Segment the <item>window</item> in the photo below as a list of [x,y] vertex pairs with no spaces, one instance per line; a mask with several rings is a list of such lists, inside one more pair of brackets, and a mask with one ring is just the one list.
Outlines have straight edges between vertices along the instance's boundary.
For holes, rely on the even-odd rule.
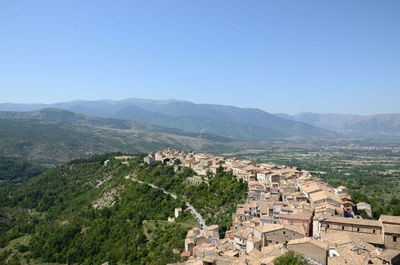
[[287,232],[283,231],[283,235],[287,234],[285,233]]
[[342,230],[344,230],[344,226],[342,226]]
[[360,232],[360,228],[357,228],[357,232]]
[[397,242],[397,236],[393,236],[393,242]]
[[373,229],[373,233],[375,233],[375,229]]
[[331,227],[329,226],[331,225],[327,224],[327,228]]

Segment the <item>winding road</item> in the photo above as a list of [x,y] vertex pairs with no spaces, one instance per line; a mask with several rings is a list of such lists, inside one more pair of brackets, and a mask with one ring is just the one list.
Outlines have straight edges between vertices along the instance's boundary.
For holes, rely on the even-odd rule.
[[[200,225],[201,231],[205,227],[205,223],[203,218],[202,217],[191,204],[184,200],[185,202],[186,207],[188,208],[191,214],[195,217],[197,221]],[[172,193],[168,192],[162,188],[159,187],[153,184],[144,182],[135,178],[133,177],[135,176],[130,177],[129,175],[124,177],[127,179],[131,178],[131,180],[142,184],[147,184],[149,187],[160,190],[164,193],[170,196],[175,199],[177,199],[177,195],[176,195]]]

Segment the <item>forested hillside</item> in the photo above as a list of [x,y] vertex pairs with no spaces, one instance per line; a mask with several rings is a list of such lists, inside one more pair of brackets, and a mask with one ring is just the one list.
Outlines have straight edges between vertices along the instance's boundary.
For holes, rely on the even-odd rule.
[[149,132],[166,133],[175,135],[206,139],[218,142],[232,142],[233,139],[222,137],[217,135],[200,133],[195,133],[167,127],[157,126],[138,121],[128,120],[123,120],[123,116],[116,118],[104,118],[91,116],[62,109],[52,108],[47,108],[34,111],[26,112],[4,111],[0,111],[0,118],[11,119],[38,120],[52,122],[60,124],[81,125],[87,125],[96,127],[117,129],[122,130],[132,130]]
[[0,157],[0,182],[10,181],[13,182],[22,182],[28,179],[38,175],[43,172],[47,168],[43,166],[38,164],[36,164],[31,162],[23,159],[11,157]]
[[[107,261],[111,264],[164,264],[181,260],[180,254],[184,248],[184,239],[188,230],[198,225],[195,219],[186,211],[172,223],[167,221],[168,217],[174,217],[174,208],[180,207],[184,208],[184,200],[190,201],[207,219],[208,224],[220,224],[223,232],[230,224],[231,212],[235,210],[235,205],[246,197],[247,186],[230,175],[220,174],[210,181],[210,186],[195,186],[185,181],[185,177],[194,173],[187,169],[178,174],[174,174],[173,167],[156,164],[150,166],[142,163],[144,157],[140,155],[130,158],[126,164],[110,155],[95,155],[88,159],[75,160],[49,170],[18,185],[13,185],[6,189],[0,189],[1,194],[0,209],[0,264],[40,264],[49,262],[57,264],[100,264]],[[151,188],[145,184],[140,184],[124,177],[131,174],[148,182],[161,186],[179,195],[177,200],[156,189]],[[106,159],[112,160],[109,166],[103,166]]]
[[198,186],[191,185],[186,181],[186,177],[190,177],[195,174],[192,170],[185,168],[177,174],[174,173],[173,168],[164,166],[158,163],[150,165],[138,165],[134,170],[136,178],[148,183],[152,183],[189,201],[199,212],[205,219],[207,225],[214,224],[218,224],[220,227],[221,237],[229,227],[232,221],[231,214],[235,211],[237,203],[243,203],[247,194],[247,183],[243,183],[242,179],[238,182],[235,176],[222,172],[219,173],[209,181],[209,187],[204,183]]
[[185,150],[213,151],[213,153],[217,153],[232,150],[238,148],[231,145],[198,138],[165,133],[139,130],[127,130],[81,125],[64,124],[37,120],[13,119],[0,119],[0,156],[13,156],[45,164],[57,165],[74,159],[88,157],[95,154],[110,152],[146,152],[159,150],[163,148],[172,147]]

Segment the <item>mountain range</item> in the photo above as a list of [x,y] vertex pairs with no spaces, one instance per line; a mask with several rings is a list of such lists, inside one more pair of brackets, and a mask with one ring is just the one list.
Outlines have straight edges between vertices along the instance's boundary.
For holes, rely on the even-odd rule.
[[[6,103],[0,104],[0,111],[7,111],[0,114],[1,118],[15,118],[36,119],[66,124],[85,125],[118,129],[131,129],[152,132],[156,132],[200,138],[218,142],[243,141],[251,142],[280,140],[295,137],[314,137],[325,138],[348,137],[376,139],[398,139],[400,135],[400,114],[380,114],[367,116],[357,115],[306,113],[291,115],[281,113],[277,114],[272,114],[256,108],[241,108],[233,106],[210,104],[196,104],[188,101],[171,99],[167,100],[153,100],[132,98],[118,101],[110,100],[99,100],[95,101],[79,100],[49,104],[20,104]],[[60,112],[66,110],[71,112]]]
[[323,114],[307,112],[293,115],[281,114],[277,114],[279,117],[295,121],[307,123],[317,127],[324,128],[334,132],[341,136],[350,137],[370,138],[374,139],[385,138],[390,138],[395,139],[400,137],[400,114],[387,114],[365,115],[339,114]]
[[232,106],[205,104],[197,104],[186,101],[176,100],[167,100],[161,101],[138,99],[128,99],[119,101],[104,100],[96,101],[75,101],[51,104],[0,104],[0,110],[7,111],[31,111],[46,108],[58,108],[93,116],[105,118],[118,119],[143,122],[149,124],[182,130],[193,133],[210,134],[243,141],[267,141],[285,138],[285,137],[300,136],[333,137],[336,134],[326,129],[316,127],[306,123],[283,118],[268,113],[259,109],[247,108],[240,108]]

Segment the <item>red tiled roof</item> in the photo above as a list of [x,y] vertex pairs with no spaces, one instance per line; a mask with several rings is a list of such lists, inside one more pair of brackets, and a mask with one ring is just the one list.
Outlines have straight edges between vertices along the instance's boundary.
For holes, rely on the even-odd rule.
[[181,253],[181,257],[190,257],[190,252],[186,251],[185,251]]

